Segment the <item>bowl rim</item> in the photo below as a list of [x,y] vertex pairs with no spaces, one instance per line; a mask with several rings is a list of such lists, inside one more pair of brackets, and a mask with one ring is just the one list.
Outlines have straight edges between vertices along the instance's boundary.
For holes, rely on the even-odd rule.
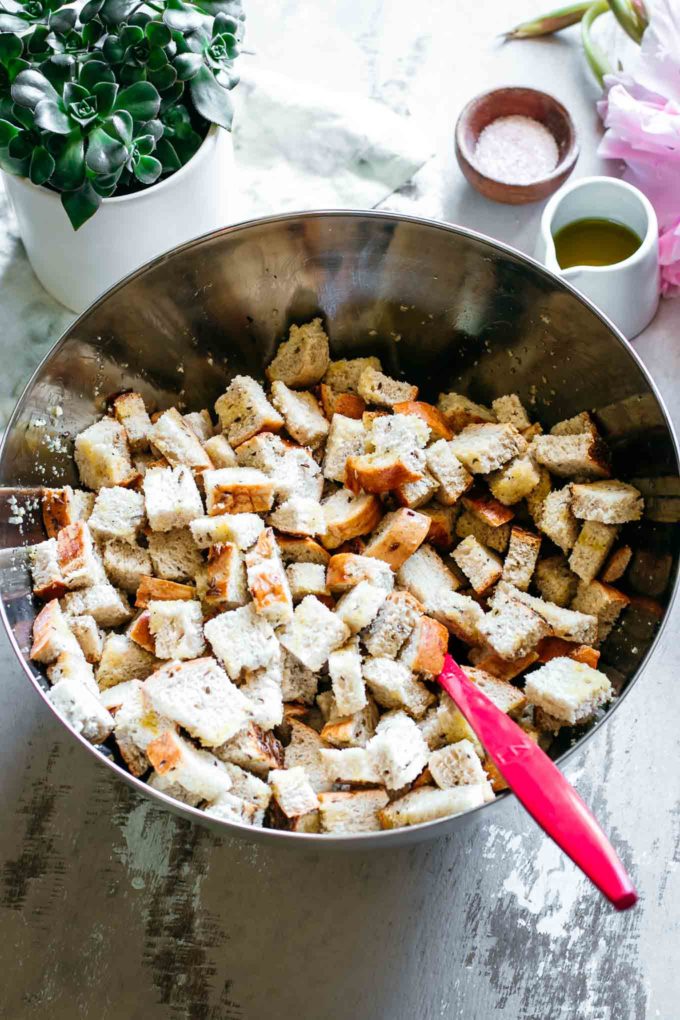
[[[510,791],[504,791],[493,800],[463,813],[408,827],[364,833],[331,834],[301,833],[257,827],[216,818],[199,809],[180,802],[133,776],[78,733],[59,715],[20,649],[7,617],[4,599],[0,592],[0,616],[5,633],[24,674],[63,729],[69,732],[93,758],[142,795],[180,815],[224,835],[236,836],[248,842],[294,847],[321,848],[332,850],[386,848],[398,844],[405,845],[449,835],[458,825],[489,817],[480,813],[515,799]],[[43,357],[24,386],[5,428],[0,444],[0,465],[4,459],[7,441],[14,428],[27,395],[49,361],[66,343],[70,335],[92,311],[129,282],[179,253],[200,245],[209,239],[248,229],[300,219],[366,218],[394,223],[405,222],[450,233],[492,246],[511,255],[575,296],[608,328],[617,342],[625,349],[640,371],[655,397],[668,429],[680,474],[680,444],[663,398],[648,370],[629,342],[611,320],[573,286],[534,258],[507,244],[468,227],[418,216],[385,210],[337,209],[317,209],[281,213],[242,221],[196,237],[160,255],[134,270],[104,292],[82,313],[71,322]],[[675,571],[666,610],[648,649],[623,692],[615,698],[601,718],[554,761],[560,768],[597,733],[610,718],[639,679],[655,651],[674,608],[680,586],[680,568]]]
[[[454,134],[458,158],[463,160],[483,182],[502,187],[515,194],[522,194],[551,183],[559,184],[564,176],[568,176],[575,165],[580,153],[580,145],[574,120],[566,106],[552,93],[530,86],[511,85],[495,87],[481,92],[470,98],[461,109],[455,124]],[[532,181],[523,183],[514,183],[500,180],[485,173],[479,169],[474,161],[474,154],[468,144],[465,132],[472,110],[499,92],[511,93],[516,92],[531,93],[548,99],[566,123],[569,130],[570,140],[564,155],[549,173]]]

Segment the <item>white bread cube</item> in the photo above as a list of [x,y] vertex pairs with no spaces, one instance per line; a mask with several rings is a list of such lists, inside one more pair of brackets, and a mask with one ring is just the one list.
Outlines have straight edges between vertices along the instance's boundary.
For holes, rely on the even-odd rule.
[[106,575],[113,585],[131,594],[136,592],[143,577],[153,574],[152,560],[148,550],[121,540],[107,542],[103,549],[103,562]]
[[256,610],[254,604],[250,603],[243,607],[222,613],[207,622],[204,627],[204,633],[218,659],[222,662],[231,680],[237,680],[244,669],[253,670],[266,666],[278,656],[278,644],[272,627]]
[[331,782],[343,783],[353,785],[380,785],[381,779],[373,758],[365,748],[352,747],[343,749],[321,749],[320,754],[327,776]]
[[384,588],[374,585],[369,581],[362,581],[340,597],[334,614],[349,628],[351,633],[355,634],[369,626],[376,616],[388,594]]
[[336,709],[340,716],[352,715],[365,707],[367,703],[366,690],[362,670],[362,658],[356,639],[330,653],[328,660],[328,669],[331,680]]
[[190,412],[182,415],[183,420],[199,439],[203,445],[210,439],[214,437],[215,430],[210,413],[207,409],[201,409],[203,410]]
[[530,427],[531,423],[527,413],[517,394],[514,393],[501,396],[492,401],[492,409],[498,422],[511,424],[521,431]]
[[385,414],[373,418],[367,431],[367,442],[369,451],[377,453],[412,453],[426,447],[430,437],[430,429],[426,422],[419,417],[413,415],[393,414]]
[[236,447],[234,452],[238,466],[255,468],[270,476],[275,473],[284,457],[289,446],[279,435],[272,432],[264,431],[245,441]]
[[474,536],[470,535],[459,543],[451,554],[454,561],[468,579],[475,591],[479,594],[485,594],[500,578],[503,571],[503,565],[500,558],[477,540]]
[[464,671],[467,677],[478,686],[489,699],[502,711],[514,717],[519,717],[524,709],[526,704],[524,693],[510,682],[488,672],[484,669],[465,666]]
[[361,638],[370,656],[377,658],[395,658],[411,634],[419,618],[424,612],[422,604],[407,591],[396,591],[388,595],[378,614],[369,627],[361,634]]
[[332,789],[332,783],[328,776],[320,751],[326,746],[320,735],[312,728],[299,720],[294,719],[290,720],[290,740],[284,751],[284,761],[286,769],[303,766],[312,787],[317,794]]
[[136,776],[141,776],[149,769],[150,763],[146,753],[147,746],[165,732],[176,732],[176,727],[170,720],[158,715],[153,709],[144,689],[144,684],[136,679],[126,683],[117,685],[102,693],[101,698],[107,708],[114,713],[115,726],[114,735],[120,752],[130,772]]
[[206,497],[206,507],[209,515],[243,513],[260,513],[270,510],[273,503],[274,489],[272,481],[261,471],[251,468],[236,467],[204,471],[203,475]]
[[204,512],[201,496],[190,470],[182,466],[169,468],[163,467],[153,467],[148,469],[142,481],[147,517],[151,530],[165,532],[188,526],[192,520],[202,516]]
[[324,453],[324,458],[322,468],[324,478],[345,483],[347,460],[352,457],[362,456],[365,452],[367,443],[367,434],[362,421],[335,414],[331,421]]
[[224,434],[212,435],[203,441],[203,446],[210,459],[212,467],[215,469],[237,466],[237,460],[235,452]]
[[58,561],[58,546],[56,538],[51,538],[32,547],[30,551],[30,567],[32,576],[33,592],[37,598],[46,599],[51,599],[60,597],[68,590]]
[[81,684],[98,697],[99,691],[95,679],[92,665],[86,661],[80,649],[76,652],[68,651],[61,652],[54,663],[47,667],[47,674],[51,684],[55,685],[64,679]]
[[598,432],[594,422],[589,412],[584,411],[568,419],[563,420],[557,423],[550,429],[550,434],[560,436],[588,434],[593,437],[598,437]]
[[287,818],[294,818],[305,815],[318,809],[318,800],[302,765],[287,769],[274,769],[269,774],[269,783],[278,806]]
[[145,680],[160,664],[158,659],[124,634],[108,633],[104,641],[96,676],[100,691],[116,685],[133,680]]
[[[370,738],[374,735],[379,715],[378,709],[373,699],[369,696],[367,705],[360,711],[347,716],[329,717],[321,731],[321,736],[328,745],[338,747],[348,747],[352,746],[365,747]],[[321,708],[321,694],[319,696],[318,703]]]
[[155,772],[148,785],[193,806],[205,800],[212,802],[231,789],[231,779],[225,765],[208,751],[197,749],[188,741],[172,731],[166,731],[147,745],[146,752]]
[[270,381],[281,380],[288,385],[297,389],[311,386],[319,382],[324,376],[330,364],[328,337],[323,328],[321,319],[317,317],[301,326],[291,325],[288,340],[280,343],[275,357],[266,370],[267,377]]
[[329,590],[326,581],[326,568],[321,564],[303,562],[299,563],[292,563],[286,567],[286,575],[294,604],[298,602],[308,595],[323,596],[328,596]]
[[644,501],[640,492],[633,486],[616,480],[607,480],[595,482],[571,485],[571,497],[572,511],[577,518],[613,525],[639,520],[642,516],[644,508]]
[[422,481],[425,469],[425,459],[422,451],[394,451],[386,453],[373,453],[349,457],[346,463],[345,484],[348,488],[357,493],[362,490],[373,493],[385,493],[392,490],[402,491],[405,484]]
[[57,536],[57,555],[59,567],[66,587],[70,589],[81,589],[105,580],[105,575],[99,554],[94,544],[88,523],[82,520],[77,521],[60,530]]
[[111,734],[114,724],[113,718],[100,702],[96,694],[78,680],[65,678],[58,681],[47,694],[47,698],[67,724],[92,744],[102,744]]
[[492,611],[486,614],[479,624],[479,630],[490,647],[504,659],[517,659],[532,651],[541,639],[550,633],[550,628],[540,616],[532,608],[513,598],[499,598],[496,594],[491,601]]
[[591,478],[609,478],[609,468],[607,451],[602,441],[588,433],[574,435],[539,435],[534,438],[531,445],[531,452],[536,461],[548,468],[551,474],[566,478],[580,477]]
[[367,367],[381,372],[382,368],[380,360],[375,356],[350,359],[339,359],[335,361],[330,361],[329,365],[323,378],[323,382],[337,392],[344,393],[358,394],[358,384],[362,373]]
[[421,616],[417,621],[412,633],[400,654],[399,661],[413,673],[422,674],[426,678],[437,676],[443,669],[445,656],[448,648],[449,635],[445,626],[437,621],[427,616]]
[[285,442],[271,433],[263,433],[245,442],[235,450],[239,466],[259,469],[271,479],[274,489],[275,499],[279,501],[288,499],[295,495],[320,499],[323,488],[323,478],[320,468],[308,450]]
[[432,404],[421,401],[406,401],[395,405],[393,409],[396,414],[417,417],[428,427],[430,440],[433,442],[439,439],[451,440],[453,433],[440,411]]
[[100,627],[117,627],[129,621],[133,615],[125,596],[106,581],[81,590],[67,594],[64,598],[63,605],[64,611],[70,616],[92,615]]
[[418,395],[418,387],[392,378],[372,367],[366,367],[360,375],[357,387],[358,393],[368,404],[390,408],[400,402],[416,400]]
[[66,618],[57,599],[53,599],[45,604],[34,620],[32,633],[33,639],[30,654],[30,658],[34,661],[47,664],[54,662],[62,652],[69,652],[77,655],[81,653],[79,644],[70,629]]
[[553,635],[575,643],[592,645],[597,638],[597,621],[594,616],[563,608],[519,590],[503,581],[498,584],[494,598],[513,598],[522,602],[541,616],[552,630]]
[[428,544],[422,544],[401,566],[397,572],[397,581],[400,586],[410,592],[423,606],[440,592],[454,592],[460,587],[460,583],[435,550]]
[[383,829],[389,829],[421,824],[463,813],[480,806],[494,797],[490,785],[486,784],[459,786],[443,790],[428,786],[420,787],[391,802],[377,814]]
[[256,611],[274,627],[289,623],[293,615],[293,602],[286,574],[272,528],[267,528],[260,535],[255,546],[246,553],[246,568],[248,588],[253,598]]
[[258,827],[263,825],[264,813],[253,804],[231,793],[224,793],[214,801],[203,808],[205,815],[224,821]]
[[452,443],[441,439],[431,444],[426,453],[426,460],[428,469],[438,484],[437,499],[444,505],[452,505],[469,489],[474,479],[455,454]]
[[404,709],[416,719],[421,719],[435,698],[424,684],[413,676],[409,668],[400,662],[385,658],[367,658],[363,666],[363,676],[366,684],[377,703],[385,708]]
[[147,450],[149,445],[149,432],[151,428],[151,422],[142,396],[135,392],[129,392],[119,395],[113,402],[113,409],[115,417],[125,430],[130,450],[134,453]]
[[454,454],[471,474],[486,474],[497,470],[514,457],[524,453],[527,448],[526,440],[513,425],[485,423],[469,425],[451,441],[451,447]]
[[171,408],[159,416],[149,431],[148,437],[154,449],[158,450],[173,467],[184,466],[195,472],[200,472],[212,467],[212,463],[202,444],[201,440],[176,408]]
[[250,722],[247,726],[229,740],[213,750],[221,761],[239,766],[259,776],[266,777],[270,769],[282,767],[283,761],[283,750],[280,743],[271,731],[265,731],[254,722]]
[[112,418],[105,417],[87,428],[76,437],[74,455],[82,484],[95,491],[108,486],[119,485],[129,479],[133,472],[133,468],[125,428]]
[[203,599],[209,606],[219,606],[222,610],[235,608],[245,605],[249,598],[247,585],[244,555],[234,544],[226,543],[212,546],[209,551],[205,575],[206,587]]
[[282,674],[281,655],[278,660],[274,660],[267,666],[254,671],[246,671],[244,680],[239,689],[248,701],[249,714],[253,721],[264,730],[270,730],[282,723],[284,712],[282,689]]
[[430,526],[430,521],[428,517],[412,509],[402,508],[402,509],[386,514],[369,540],[364,551],[365,556],[376,558],[385,562],[395,571],[419,548],[426,539]]
[[283,426],[283,419],[269,402],[261,385],[251,377],[238,375],[232,380],[226,391],[216,402],[215,410],[219,418],[220,425],[231,445],[236,447],[261,432],[278,432]]
[[200,603],[195,601],[181,600],[157,600],[149,602],[148,608],[150,613],[149,622],[150,631],[155,640],[156,654],[158,658],[187,660],[196,658],[205,652],[205,644],[202,627],[203,619]]
[[541,536],[535,534],[517,526],[513,526],[511,530],[510,542],[503,566],[503,579],[523,591],[527,590],[533,577],[541,545]]
[[394,490],[394,496],[399,504],[410,509],[419,509],[435,497],[439,490],[439,484],[432,474],[426,469],[422,468],[422,474],[417,480],[400,484]]
[[484,545],[500,553],[504,553],[507,549],[510,538],[511,526],[508,522],[494,527],[485,521],[473,510],[466,509],[458,516],[455,526],[456,535],[460,538],[466,538],[471,535]]
[[310,670],[319,670],[326,662],[331,652],[346,642],[351,632],[345,623],[314,596],[307,596],[295,609],[292,621],[280,635],[279,639],[284,648]]
[[610,681],[605,674],[571,658],[558,657],[526,675],[525,692],[529,704],[539,708],[564,724],[573,725],[591,718],[597,709],[611,700],[613,693]]
[[103,488],[98,494],[88,524],[91,532],[95,539],[100,542],[117,539],[134,543],[145,522],[145,503],[142,494],[130,489],[118,486]]
[[594,580],[589,582],[581,581],[572,603],[572,609],[595,616],[598,622],[597,643],[602,643],[608,636],[622,611],[629,605],[630,599],[624,593],[609,585]]
[[69,626],[78,643],[87,662],[92,664],[100,662],[104,644],[104,634],[92,616],[86,615],[81,617],[75,617],[69,620]]
[[490,422],[495,422],[495,415],[488,407],[476,403],[465,396],[454,392],[440,394],[438,400],[437,407],[451,429],[456,433],[460,432],[470,424]]
[[525,498],[536,488],[541,479],[540,472],[529,455],[525,454],[514,458],[498,470],[489,474],[487,481],[493,496],[504,505],[513,505]]
[[288,534],[301,537],[312,537],[325,533],[325,516],[321,504],[316,500],[309,497],[299,496],[293,496],[278,506],[268,517],[268,523],[279,531]]
[[173,662],[160,668],[145,680],[144,690],[154,710],[160,715],[181,726],[203,745],[211,747],[220,745],[240,731],[246,724],[251,714],[249,700],[229,679],[224,671],[212,657],[204,657],[181,663]]
[[208,516],[196,518],[189,523],[190,531],[196,546],[200,549],[205,549],[215,544],[232,543],[242,550],[246,550],[253,546],[264,529],[264,522],[257,514],[251,513],[225,514],[212,517]]
[[284,382],[275,379],[271,388],[271,399],[273,404],[283,417],[286,429],[291,437],[302,445],[315,448],[323,442],[329,431],[329,424],[313,394],[307,391],[297,392],[288,388]]
[[[149,574],[153,573],[159,578],[179,582],[192,580],[203,564],[203,560],[190,528],[179,528],[166,532],[151,532],[148,536],[148,553],[152,566],[144,573]],[[198,521],[205,520],[198,517]]]
[[231,793],[251,803],[255,804],[258,809],[263,810],[267,808],[271,798],[271,790],[268,784],[250,772],[232,763],[225,763],[225,768],[232,782]]
[[91,513],[95,498],[95,494],[66,485],[61,489],[43,488],[41,492],[41,507],[43,520],[48,537],[55,538],[61,529],[80,520],[87,520]]
[[382,781],[388,790],[398,790],[414,780],[427,764],[428,756],[428,747],[416,723],[403,712],[388,713],[381,719],[375,734],[367,744],[367,750]]
[[587,520],[583,525],[571,553],[569,560],[569,565],[571,569],[578,577],[587,582],[595,578],[603,566],[612,548],[618,533],[618,526]]
[[579,525],[572,512],[570,487],[566,486],[561,489],[549,492],[544,501],[538,526],[565,554],[576,544],[579,532]]
[[389,799],[383,788],[351,791],[323,793],[319,795],[319,804],[320,828],[322,832],[340,834],[372,832],[381,830],[377,813],[389,804]]
[[282,690],[284,702],[298,701],[309,705],[313,704],[317,693],[319,678],[316,672],[308,668],[293,655],[283,649],[282,669]]
[[389,565],[381,560],[373,557],[351,553],[339,553],[332,556],[328,561],[326,578],[329,591],[335,596],[343,594],[362,581],[368,581],[378,587],[384,588],[387,593],[391,592],[394,586],[394,574]]
[[381,503],[377,496],[370,494],[355,495],[347,489],[341,489],[331,495],[321,503],[325,519],[325,530],[322,536],[322,544],[329,549],[334,549],[352,539],[371,532],[376,526],[382,517]]
[[[540,560],[537,565],[535,573],[535,580],[536,586],[542,598],[561,607],[567,607],[575,595],[578,583],[578,578],[571,570],[565,557],[561,555],[557,555]],[[503,578],[509,582],[514,583],[510,578]]]
[[459,786],[467,786],[486,782],[487,777],[473,745],[469,740],[464,739],[455,743],[444,746],[431,752],[428,759],[428,767],[434,781],[441,790]]

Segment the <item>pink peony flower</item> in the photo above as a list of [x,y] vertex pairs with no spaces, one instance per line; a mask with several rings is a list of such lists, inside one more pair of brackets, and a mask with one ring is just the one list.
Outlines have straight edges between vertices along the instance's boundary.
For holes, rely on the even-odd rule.
[[629,72],[605,76],[607,96],[597,105],[606,129],[597,153],[604,158],[621,160],[627,165],[623,177],[645,193],[654,207],[659,221],[663,294],[678,294],[680,286],[680,6],[673,0],[650,0],[647,6],[650,23],[643,37],[639,55]]

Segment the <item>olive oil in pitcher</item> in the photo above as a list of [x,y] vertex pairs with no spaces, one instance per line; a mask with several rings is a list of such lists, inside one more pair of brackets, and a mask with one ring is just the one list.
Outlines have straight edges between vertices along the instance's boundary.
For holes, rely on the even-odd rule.
[[641,245],[641,239],[630,228],[612,220],[596,218],[584,218],[568,224],[557,231],[554,235],[556,257],[560,268],[565,269],[575,266],[609,266],[620,262],[630,257]]

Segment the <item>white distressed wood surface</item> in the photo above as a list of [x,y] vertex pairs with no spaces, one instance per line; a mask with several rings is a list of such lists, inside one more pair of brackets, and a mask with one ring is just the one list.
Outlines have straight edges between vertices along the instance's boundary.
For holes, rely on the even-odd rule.
[[[620,916],[612,912],[512,800],[493,808],[486,820],[447,840],[410,849],[347,855],[270,851],[219,838],[158,809],[127,789],[62,734],[16,667],[4,636],[0,640],[3,669],[0,702],[0,1017],[10,1020],[166,1020],[383,1020],[437,1020],[445,1018],[526,1020],[670,1020],[680,1015],[678,849],[680,845],[677,764],[680,759],[679,617],[675,614],[651,663],[613,719],[568,766],[567,773],[613,837],[642,894],[637,909]],[[553,43],[498,47],[491,37],[509,24],[542,8],[532,0],[423,0],[419,5],[396,0],[286,0],[251,13],[251,43],[261,57],[330,85],[376,96],[427,121],[437,138],[439,155],[385,206],[464,223],[531,251],[540,207],[504,208],[487,204],[466,187],[452,161],[452,117],[468,95],[493,84],[526,83],[549,88],[568,103],[584,144],[578,173],[598,171],[593,149],[598,125],[571,35]],[[0,243],[4,360],[0,391],[0,413],[10,408],[31,369],[70,317],[39,291],[4,213],[9,231]],[[680,427],[680,303],[665,302],[655,323],[634,345],[656,378],[676,423]],[[351,42],[335,47],[339,24]]]

